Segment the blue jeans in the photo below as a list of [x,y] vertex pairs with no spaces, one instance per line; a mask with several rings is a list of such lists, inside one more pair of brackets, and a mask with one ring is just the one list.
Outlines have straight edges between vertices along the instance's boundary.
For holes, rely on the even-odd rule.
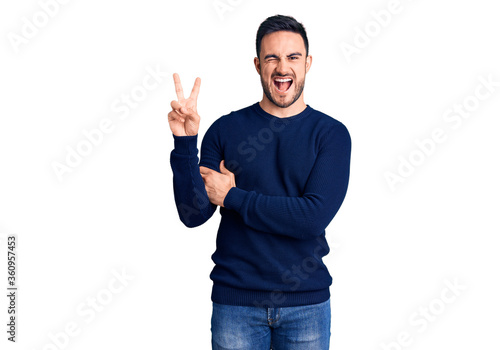
[[212,343],[212,350],[227,350],[231,349],[246,350],[320,350],[329,349],[331,317],[330,300],[326,301],[318,304],[293,307],[269,308],[250,306],[236,306],[213,303],[213,309],[211,321]]

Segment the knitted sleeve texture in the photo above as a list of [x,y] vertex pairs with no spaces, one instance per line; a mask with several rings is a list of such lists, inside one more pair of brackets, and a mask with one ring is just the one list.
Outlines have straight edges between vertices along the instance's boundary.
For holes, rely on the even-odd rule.
[[265,195],[254,191],[248,191],[235,187],[231,188],[224,200],[224,207],[238,212],[246,225],[258,230],[270,233],[285,235],[301,239],[309,239],[322,234],[339,209],[345,197],[348,185],[351,148],[351,140],[348,130],[341,122],[330,130],[322,141],[318,155],[308,179],[303,195],[294,197]]
[[207,131],[202,142],[202,158],[206,158],[206,163],[199,164],[197,144],[197,135],[189,136],[176,136],[172,134],[174,138],[174,148],[171,153],[170,161],[172,169],[173,175],[174,196],[176,205],[180,220],[188,227],[196,227],[201,225],[211,218],[217,207],[209,201],[205,186],[199,170],[199,166],[203,165],[219,171],[219,164],[222,159],[218,136],[217,123],[213,123]]

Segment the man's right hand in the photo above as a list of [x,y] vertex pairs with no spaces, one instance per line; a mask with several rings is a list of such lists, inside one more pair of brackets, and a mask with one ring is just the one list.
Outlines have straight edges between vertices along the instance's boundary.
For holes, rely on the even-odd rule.
[[178,100],[171,102],[172,111],[168,115],[168,120],[172,133],[176,136],[193,136],[197,134],[199,129],[200,117],[197,112],[197,100],[201,83],[201,78],[196,78],[195,83],[189,98],[184,98],[181,82],[178,74],[174,73],[173,77]]

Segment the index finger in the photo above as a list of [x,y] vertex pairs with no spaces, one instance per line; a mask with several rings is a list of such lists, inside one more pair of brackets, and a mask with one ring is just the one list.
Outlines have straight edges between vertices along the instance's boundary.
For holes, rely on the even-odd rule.
[[178,100],[179,101],[184,100],[183,90],[180,79],[179,75],[176,73],[173,74],[175,88]]
[[200,174],[208,174],[212,172],[216,172],[214,170],[204,166],[199,166]]
[[190,96],[190,98],[192,98],[196,100],[198,96],[200,88],[201,83],[201,79],[198,77],[197,77],[191,93]]
[[209,169],[203,166],[199,166],[200,173],[203,174],[208,173],[208,171]]

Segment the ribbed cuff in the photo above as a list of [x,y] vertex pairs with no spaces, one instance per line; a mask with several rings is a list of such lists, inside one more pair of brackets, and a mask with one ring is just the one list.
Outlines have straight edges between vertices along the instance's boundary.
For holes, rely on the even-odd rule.
[[172,135],[174,139],[174,149],[176,153],[181,154],[187,155],[192,154],[197,154],[198,150],[197,149],[197,134],[192,136],[177,136],[173,134]]
[[232,187],[227,193],[223,203],[224,207],[239,212],[239,211],[244,200],[248,192],[239,188],[235,187]]

